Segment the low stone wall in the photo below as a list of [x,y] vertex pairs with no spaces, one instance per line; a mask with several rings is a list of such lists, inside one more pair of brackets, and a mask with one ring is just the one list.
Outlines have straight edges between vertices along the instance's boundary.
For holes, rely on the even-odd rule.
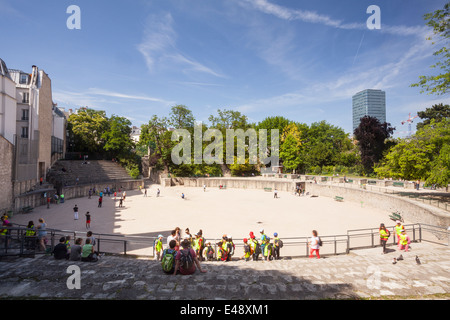
[[344,201],[349,201],[359,203],[363,202],[363,206],[369,206],[390,212],[398,212],[408,221],[414,223],[421,223],[446,227],[450,226],[450,214],[446,211],[411,200],[384,193],[381,193],[360,189],[340,187],[335,185],[315,183],[311,180],[293,180],[289,179],[281,180],[274,179],[248,178],[161,178],[161,184],[166,187],[174,186],[199,187],[217,188],[222,185],[228,188],[253,189],[275,188],[279,191],[293,192],[297,183],[303,183],[307,192],[313,195],[328,197],[333,198],[336,196],[344,197]]
[[103,191],[107,187],[113,188],[117,190],[120,188],[122,190],[133,190],[137,189],[144,184],[143,180],[123,180],[125,181],[107,182],[99,183],[83,185],[63,187],[61,193],[65,195],[65,199],[71,199],[83,197],[88,196],[90,189],[95,187],[96,191]]
[[227,188],[252,189],[257,189],[272,188],[272,190],[276,189],[279,191],[283,191],[294,192],[296,184],[294,180],[280,180],[241,178],[178,178],[161,178],[162,185],[167,187],[172,186],[183,185],[187,187],[203,187],[204,184],[208,188],[217,188],[221,185]]
[[[144,184],[143,180],[123,180],[125,181],[105,182],[101,183],[91,184],[72,186],[67,186],[62,188],[61,194],[64,194],[64,199],[66,200],[78,198],[88,196],[89,192],[89,189],[94,187],[98,190],[102,190],[106,187],[115,188],[117,189],[120,188],[123,190],[133,190],[137,189]],[[56,192],[54,189],[43,189],[45,190],[40,190],[27,194],[23,194],[15,198],[14,205],[15,213],[20,212],[23,207],[30,206],[34,208],[39,206],[46,205],[46,200],[43,195],[46,191],[52,198]]]
[[334,198],[336,196],[343,197],[344,201],[348,201],[360,203],[363,202],[364,207],[367,205],[372,207],[391,212],[399,212],[405,220],[414,223],[421,223],[447,227],[450,225],[450,214],[443,210],[429,206],[424,205],[413,200],[410,200],[384,193],[379,193],[361,189],[348,188],[330,185],[307,183],[306,185],[306,189],[310,194]]

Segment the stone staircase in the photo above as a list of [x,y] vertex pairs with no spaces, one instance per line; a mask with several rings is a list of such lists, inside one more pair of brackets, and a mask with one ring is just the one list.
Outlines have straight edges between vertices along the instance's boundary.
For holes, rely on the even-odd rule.
[[[86,299],[133,300],[180,300],[186,305],[186,300],[226,300],[287,300],[350,299],[437,299],[449,300],[450,291],[450,277],[448,271],[450,263],[449,247],[423,243],[414,245],[413,252],[403,253],[404,260],[394,265],[391,261],[401,253],[396,251],[384,255],[380,255],[380,248],[354,251],[347,255],[332,256],[324,259],[286,259],[268,262],[258,261],[204,262],[200,263],[207,273],[197,272],[189,276],[180,276],[167,275],[162,272],[160,262],[142,257],[138,259],[115,256],[104,256],[96,263],[75,261],[55,260],[51,255],[36,255],[36,259],[24,258],[13,258],[0,260],[0,299]],[[67,286],[67,281],[71,275],[67,268],[74,265],[80,267],[81,277],[79,290],[70,290]],[[416,265],[415,255],[421,256],[421,265]]]
[[118,180],[126,180],[131,178],[126,169],[122,167],[116,162],[105,160],[84,161],[64,160],[60,160],[55,163],[50,170],[47,176],[47,181],[56,185],[68,186],[94,183],[99,182]]

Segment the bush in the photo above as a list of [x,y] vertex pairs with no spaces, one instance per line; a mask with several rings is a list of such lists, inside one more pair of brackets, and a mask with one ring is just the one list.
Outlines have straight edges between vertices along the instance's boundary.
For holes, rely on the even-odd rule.
[[136,166],[134,166],[130,168],[128,166],[126,169],[128,173],[133,179],[137,179],[139,177],[140,173],[139,168]]

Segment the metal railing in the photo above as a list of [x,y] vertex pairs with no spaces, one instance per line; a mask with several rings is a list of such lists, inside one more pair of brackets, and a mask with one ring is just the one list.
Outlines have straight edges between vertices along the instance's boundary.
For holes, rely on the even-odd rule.
[[[25,237],[26,226],[8,227],[8,232],[6,236],[0,236],[0,256],[19,256],[51,253],[61,237],[71,236],[71,244],[78,238],[86,237],[86,232],[71,231],[67,230],[47,229],[47,251],[36,251],[37,243],[32,250],[26,250],[27,241],[32,239]],[[348,230],[345,235],[330,235],[320,236],[323,244],[320,250],[322,256],[348,254],[351,250],[380,247],[378,228]],[[155,257],[154,244],[157,237],[145,236],[132,236],[113,234],[95,234],[97,252],[122,255],[138,255]],[[450,246],[450,231],[444,227],[416,223],[404,225],[412,242],[420,242],[424,241],[436,244]],[[284,245],[281,251],[283,257],[309,257],[309,244],[310,237],[289,237],[282,239]],[[235,246],[235,257],[243,255],[243,239],[233,239]],[[394,226],[386,228],[392,233],[387,245],[395,245],[397,240]],[[217,243],[222,239],[211,239],[204,242],[211,242],[215,251],[215,257],[217,257]]]

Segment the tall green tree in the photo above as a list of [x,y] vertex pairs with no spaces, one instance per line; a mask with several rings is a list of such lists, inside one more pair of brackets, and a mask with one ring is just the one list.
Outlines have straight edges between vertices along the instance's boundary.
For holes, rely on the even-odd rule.
[[[220,165],[222,171],[222,175],[226,176],[232,173],[230,167],[231,163],[227,164],[226,162],[227,156],[226,154],[227,150],[226,146],[227,144],[227,130],[230,129],[235,129],[233,130],[241,129],[245,131],[249,129],[251,125],[248,121],[247,117],[239,111],[229,110],[223,109],[225,110],[217,109],[217,115],[210,115],[208,119],[211,124],[209,128],[220,130],[223,136],[223,155],[224,163]],[[237,153],[237,148],[238,142],[236,136],[234,139],[234,155],[238,154]],[[233,164],[236,164],[236,157],[233,157],[235,160]],[[246,158],[248,155],[246,153]]]
[[105,111],[99,111],[88,108],[84,108],[69,116],[68,121],[68,127],[73,137],[75,144],[73,152],[96,152],[101,153],[105,144],[103,134],[107,131],[109,124]]
[[175,145],[175,143],[171,141],[172,132],[168,130],[168,125],[169,123],[166,117],[160,117],[153,115],[148,124],[141,126],[141,130],[140,141],[141,144],[149,146],[150,151],[150,146],[154,146],[154,148],[150,154],[156,156],[156,158],[160,160],[165,172],[169,172],[169,167],[171,163],[171,153],[172,149]]
[[124,117],[113,115],[108,120],[109,125],[107,130],[102,134],[102,139],[105,141],[104,150],[112,153],[113,157],[127,157],[131,152],[134,147],[134,143],[131,137],[131,121]]
[[437,43],[442,43],[443,45],[440,49],[434,52],[434,56],[439,60],[430,68],[438,70],[438,74],[427,76],[419,76],[419,82],[411,85],[413,87],[421,87],[421,93],[425,92],[425,91],[431,94],[443,95],[448,93],[450,81],[450,52],[448,46],[450,35],[450,2],[447,2],[442,10],[436,10],[435,12],[424,15],[424,19],[428,22],[426,24],[433,29],[434,37],[429,37],[428,40],[432,41],[433,45]]
[[195,123],[195,119],[191,110],[187,107],[183,105],[176,105],[171,108],[171,110],[168,121],[170,125],[177,129],[185,128],[185,129],[189,128],[193,128]]
[[301,132],[296,124],[292,122],[290,125],[285,126],[284,130],[281,135],[280,158],[282,160],[283,166],[287,171],[297,170],[302,163],[303,159],[300,151],[302,144]]

